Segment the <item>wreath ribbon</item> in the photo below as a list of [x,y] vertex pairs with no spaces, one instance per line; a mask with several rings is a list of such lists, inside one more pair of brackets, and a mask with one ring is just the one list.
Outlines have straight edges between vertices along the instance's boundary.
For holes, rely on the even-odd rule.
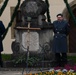
[[3,33],[2,41],[4,39],[10,27],[12,26],[12,22],[13,22],[15,17],[17,13],[17,11],[19,7],[21,0],[18,0],[18,2],[14,10],[14,12],[8,25],[4,34]]
[[65,3],[67,8],[70,15],[73,20],[73,21],[76,26],[76,18],[73,13],[71,7],[69,5],[67,0],[64,0],[64,4]]
[[3,5],[2,6],[0,10],[0,16],[1,16],[8,3],[9,0],[5,0]]

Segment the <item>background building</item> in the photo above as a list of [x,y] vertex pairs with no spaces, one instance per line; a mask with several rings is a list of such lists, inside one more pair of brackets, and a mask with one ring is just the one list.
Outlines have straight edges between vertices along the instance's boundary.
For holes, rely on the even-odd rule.
[[[63,14],[65,18],[65,20],[66,18],[71,26],[69,27],[71,27],[70,34],[68,38],[68,48],[69,46],[68,52],[75,53],[76,51],[76,45],[75,47],[76,41],[76,34],[75,36],[76,32],[76,28],[71,18],[70,17],[70,16],[67,10],[66,6],[64,2],[64,0],[48,0],[50,5],[49,9],[50,9],[51,22],[54,22],[52,21],[56,20],[56,15],[59,13],[63,13]],[[0,19],[2,20],[5,26],[6,27],[7,27],[9,22],[10,22],[11,16],[13,12],[15,5],[16,7],[17,1],[18,0],[9,0],[8,4],[2,15]],[[11,46],[12,41],[16,39],[13,38],[13,29],[12,28],[14,27],[10,27],[10,28],[4,40],[3,41],[4,50],[3,53],[10,54],[8,53],[12,53]],[[72,9],[75,16],[76,16],[76,0],[68,0],[69,3],[71,8]],[[1,7],[4,1],[5,0],[0,0],[0,7]],[[15,25],[15,21],[14,20],[13,25]],[[21,0],[21,4],[23,1],[25,0]]]

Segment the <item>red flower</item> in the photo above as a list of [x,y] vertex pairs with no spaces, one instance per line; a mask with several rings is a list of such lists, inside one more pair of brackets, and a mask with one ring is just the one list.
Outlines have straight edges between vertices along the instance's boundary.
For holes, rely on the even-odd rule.
[[72,68],[75,72],[76,70],[76,66],[75,64]]
[[58,66],[59,67],[55,67],[54,70],[57,70],[61,68]]
[[71,66],[67,64],[68,65],[66,65],[63,67],[67,70],[70,70],[71,68]]

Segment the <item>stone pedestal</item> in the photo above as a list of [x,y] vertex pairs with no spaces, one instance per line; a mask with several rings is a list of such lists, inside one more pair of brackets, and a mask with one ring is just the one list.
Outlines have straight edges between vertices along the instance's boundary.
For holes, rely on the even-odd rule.
[[23,29],[24,30],[20,29],[16,29],[15,32],[15,40],[12,44],[12,48],[14,56],[16,54],[17,55],[19,53],[27,53],[27,48],[29,45],[29,53],[33,55],[35,54],[36,55],[40,55],[38,56],[43,55],[45,55],[43,56],[47,58],[48,57],[50,59],[54,59],[50,56],[52,56],[52,50],[51,50],[53,34],[52,30],[50,29],[44,28],[46,29],[36,30],[30,30],[29,34],[28,31]]
[[20,43],[20,50],[18,51],[23,52],[27,51],[27,46],[29,46],[29,51],[38,51],[39,49],[39,35],[35,30],[34,32],[32,31],[28,33],[26,30],[22,30],[18,31],[20,30],[15,30],[16,34],[15,33],[16,37],[16,42]]

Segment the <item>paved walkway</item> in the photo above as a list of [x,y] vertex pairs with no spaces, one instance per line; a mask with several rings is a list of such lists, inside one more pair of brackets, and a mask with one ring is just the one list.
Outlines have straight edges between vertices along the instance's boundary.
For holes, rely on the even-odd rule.
[[[27,72],[17,71],[0,71],[0,75],[25,75],[26,73]],[[36,73],[35,71],[34,73]],[[29,71],[29,73],[30,73],[30,72]]]
[[[19,71],[0,71],[0,75],[22,75],[22,73]],[[25,74],[23,74],[23,75],[24,75]]]
[[35,69],[28,69],[30,70],[23,69],[25,70],[17,68],[16,70],[16,68],[14,69],[10,68],[12,69],[1,68],[3,69],[0,68],[0,75],[26,75],[26,73],[36,73],[44,71],[48,71],[46,69],[42,70],[43,69],[37,69],[33,68]]

